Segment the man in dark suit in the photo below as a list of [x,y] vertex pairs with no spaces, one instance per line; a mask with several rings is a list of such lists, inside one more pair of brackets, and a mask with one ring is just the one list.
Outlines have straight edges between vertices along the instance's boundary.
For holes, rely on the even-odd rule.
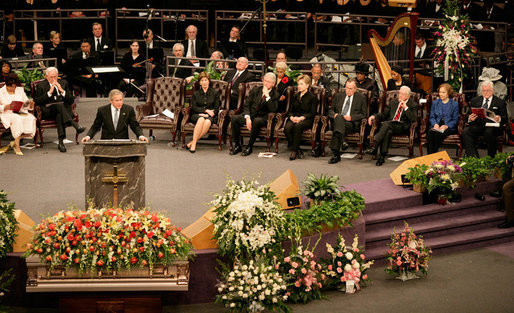
[[433,49],[427,45],[424,35],[421,33],[417,33],[415,37],[415,51],[414,55],[415,59],[415,68],[421,68],[421,70],[417,70],[415,74],[416,82],[416,88],[423,90],[427,94],[431,92],[432,88],[432,79],[430,71],[430,62],[422,61],[416,61],[423,59],[430,59]]
[[332,105],[328,113],[328,117],[332,119],[333,133],[330,145],[333,154],[332,158],[328,161],[329,164],[333,164],[341,161],[340,153],[341,147],[344,143],[344,137],[346,133],[358,131],[360,127],[361,120],[367,117],[367,101],[366,97],[357,91],[356,83],[354,79],[349,79],[346,84],[344,93],[337,93],[332,100]]
[[[193,69],[190,67],[193,66],[193,65],[190,61],[190,60],[183,58],[184,54],[184,46],[180,43],[176,43],[173,47],[173,55],[178,59],[175,59],[175,64],[172,70],[171,71],[171,76],[174,77],[184,78],[184,79],[191,76],[193,72]],[[189,67],[191,68],[183,67],[179,67],[181,66],[191,66]]]
[[248,66],[248,59],[245,57],[239,57],[236,64],[236,69],[229,70],[223,79],[227,82],[231,82],[231,90],[230,109],[237,109],[237,103],[239,95],[239,84],[254,81],[255,79],[254,75],[247,70]]
[[113,49],[113,45],[110,39],[103,35],[103,31],[102,24],[98,23],[99,22],[94,22],[92,25],[92,29],[93,37],[88,38],[89,43],[90,41],[91,46],[91,50],[94,52],[99,52]]
[[151,77],[154,78],[164,76],[165,70],[163,64],[164,53],[161,42],[154,39],[154,35],[152,29],[148,29],[143,31],[143,36],[145,44],[142,48],[143,53],[147,54],[146,53],[148,47],[148,58],[152,60],[150,64],[151,70]]
[[491,123],[492,121],[486,118],[480,118],[475,114],[468,110],[467,115],[468,126],[463,129],[463,141],[466,152],[466,156],[472,156],[479,157],[479,156],[476,146],[476,141],[479,136],[484,136],[489,156],[494,157],[497,149],[496,137],[501,134],[503,128],[502,124],[505,124],[508,120],[505,101],[493,95],[493,83],[490,81],[483,82],[481,87],[482,91],[482,96],[479,96],[472,99],[470,103],[470,108],[483,108],[491,111],[496,114],[494,121],[499,123],[499,127],[486,126],[486,123]]
[[248,51],[245,43],[241,41],[240,36],[240,27],[235,25],[236,26],[232,26],[229,35],[229,39],[221,41],[219,45],[219,49],[227,59],[237,59],[242,56],[247,57],[248,55]]
[[251,132],[249,141],[242,154],[242,156],[249,156],[253,151],[253,145],[258,135],[261,128],[267,124],[267,119],[268,113],[273,113],[277,111],[279,95],[277,91],[273,88],[276,81],[276,75],[273,73],[267,73],[263,79],[263,86],[259,87],[253,88],[244,104],[242,114],[233,116],[231,120],[232,134],[232,139],[234,143],[233,149],[230,153],[230,155],[235,155],[242,151],[240,136],[240,129],[243,125]]
[[375,145],[366,151],[366,153],[376,155],[379,147],[380,147],[380,155],[376,163],[377,166],[381,166],[385,162],[385,158],[387,155],[390,142],[393,135],[405,134],[409,132],[410,126],[413,123],[417,121],[417,116],[418,104],[414,103],[410,98],[411,91],[409,87],[405,86],[402,86],[399,91],[397,99],[392,100],[382,113],[380,113],[370,116],[368,120],[369,125],[372,125],[373,121],[376,119],[383,121],[378,132],[375,136]]
[[100,57],[98,53],[91,51],[91,45],[87,39],[82,39],[80,49],[80,51],[72,55],[67,65],[68,69],[68,75],[72,77],[74,82],[75,83],[81,86],[81,88],[85,88],[87,97],[96,97],[97,93],[100,89],[100,82],[97,75],[92,74],[87,68],[100,65]]
[[317,86],[322,87],[325,89],[325,93],[327,97],[331,95],[332,94],[331,83],[330,79],[328,77],[324,76],[323,75],[321,64],[317,63],[312,64],[311,72],[312,82],[312,86]]
[[134,110],[131,106],[123,104],[123,93],[117,89],[113,89],[109,94],[109,98],[110,104],[98,108],[97,114],[93,124],[88,133],[82,140],[82,142],[88,142],[98,131],[102,130],[101,139],[129,139],[128,126],[135,133],[139,140],[147,142],[149,141],[143,134],[143,132],[138,122],[137,122]]
[[58,70],[54,67],[49,67],[46,71],[46,80],[37,85],[35,95],[35,104],[41,107],[42,119],[47,120],[55,120],[57,124],[58,140],[59,140],[58,149],[62,152],[67,152],[63,142],[66,137],[65,128],[72,125],[78,133],[82,133],[86,129],[76,123],[73,119],[73,113],[71,107],[74,101],[74,97],[72,91],[68,88],[68,84],[64,79],[58,80]]
[[184,48],[184,55],[188,58],[190,58],[191,63],[195,64],[200,61],[193,59],[196,57],[203,58],[207,58],[210,56],[208,48],[206,41],[198,39],[197,37],[198,31],[197,27],[193,25],[189,25],[185,31],[187,39],[182,41]]

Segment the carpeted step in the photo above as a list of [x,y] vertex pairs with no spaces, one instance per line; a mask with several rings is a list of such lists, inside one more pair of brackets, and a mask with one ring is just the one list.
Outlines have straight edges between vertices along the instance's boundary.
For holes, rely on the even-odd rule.
[[[478,212],[474,214],[463,215],[449,219],[419,222],[410,222],[409,224],[417,235],[421,235],[426,239],[435,238],[443,236],[457,235],[468,232],[472,232],[477,230],[494,228],[505,219],[505,213],[494,210],[488,210],[483,212]],[[366,230],[366,248],[367,250],[385,246],[389,243],[391,235],[393,231],[393,227],[385,228],[386,227],[371,231]],[[396,225],[396,231],[399,232],[403,229],[403,221],[398,221]]]
[[[498,243],[506,242],[514,240],[514,228],[501,229],[496,227],[478,230],[462,233],[432,238],[426,238],[425,243],[430,248],[436,253],[456,251],[467,249],[483,247]],[[366,249],[366,255],[368,259],[374,259],[379,260],[385,258],[387,251],[387,246],[380,248]]]

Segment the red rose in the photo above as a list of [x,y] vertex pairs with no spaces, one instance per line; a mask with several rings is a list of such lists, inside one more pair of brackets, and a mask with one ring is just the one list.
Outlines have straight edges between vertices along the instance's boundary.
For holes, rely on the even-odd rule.
[[105,264],[104,261],[100,260],[98,261],[97,261],[96,265],[100,267],[104,265]]
[[101,222],[98,221],[94,223],[94,227],[97,228],[99,228],[101,226]]
[[132,231],[129,236],[131,238],[135,238],[136,237],[136,233],[133,231]]
[[66,248],[66,252],[69,253],[71,252],[71,250],[68,246],[68,248]]
[[287,84],[288,82],[288,77],[286,76],[284,76],[281,81],[283,84]]
[[59,243],[54,243],[53,246],[56,250],[57,249],[59,248]]
[[41,248],[39,248],[35,251],[40,254],[43,252],[43,249]]
[[144,252],[145,250],[145,248],[143,247],[141,247],[139,248],[140,252]]
[[137,257],[133,257],[130,259],[130,263],[135,264],[139,261],[138,260]]
[[75,246],[79,243],[75,240],[73,240],[72,243],[73,246]]
[[137,243],[142,243],[143,242],[143,238],[142,237],[138,237],[140,238],[137,238]]
[[74,234],[69,234],[67,238],[69,241],[72,241],[76,238],[72,235]]
[[91,223],[88,221],[87,221],[84,223],[85,227],[89,229],[91,227]]
[[60,256],[60,259],[64,261],[68,259],[68,256],[67,256],[63,254],[63,255]]
[[161,252],[158,253],[158,258],[163,258],[164,256],[165,255]]
[[45,261],[51,262],[52,261],[52,257],[49,255],[48,256],[47,255],[45,259],[47,260]]
[[146,260],[143,260],[142,263],[143,266],[146,266],[148,264]]
[[159,218],[158,218],[156,213],[155,212],[152,216],[152,218],[151,218],[154,223],[157,223],[159,220]]
[[95,249],[94,246],[90,246],[89,249],[92,253]]
[[78,264],[80,261],[80,259],[79,258],[75,258],[74,261],[74,263]]
[[111,260],[113,261],[111,262],[116,262],[117,260],[117,259],[114,255]]
[[171,254],[175,254],[176,250],[174,248],[170,248],[170,250]]
[[154,233],[151,231],[147,233],[147,237],[149,238],[153,237]]
[[125,247],[126,246],[126,242],[124,241],[122,241],[121,244],[122,247]]

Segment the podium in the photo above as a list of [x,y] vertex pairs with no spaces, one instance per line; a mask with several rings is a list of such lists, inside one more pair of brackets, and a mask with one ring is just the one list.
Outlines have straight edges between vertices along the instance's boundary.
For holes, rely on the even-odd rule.
[[84,143],[83,152],[85,160],[85,194],[86,208],[90,199],[99,208],[103,205],[122,206],[132,205],[136,209],[141,208],[145,206],[145,158],[147,149],[146,143],[133,140],[99,140]]

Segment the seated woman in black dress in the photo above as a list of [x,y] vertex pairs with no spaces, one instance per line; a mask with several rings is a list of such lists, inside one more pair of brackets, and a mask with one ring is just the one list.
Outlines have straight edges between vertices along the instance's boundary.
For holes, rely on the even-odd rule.
[[406,78],[402,78],[403,72],[403,68],[399,66],[392,66],[391,69],[391,76],[392,78],[388,80],[387,85],[387,91],[396,90],[400,90],[400,87],[405,86],[412,88],[412,85],[410,81]]
[[201,87],[193,93],[191,107],[191,116],[190,121],[195,124],[193,135],[193,139],[186,145],[192,154],[196,151],[196,145],[199,139],[207,133],[212,124],[217,123],[218,115],[220,104],[219,92],[214,89],[209,87],[210,81],[210,76],[206,71],[199,74],[198,80]]
[[427,150],[428,154],[436,153],[446,137],[457,132],[459,116],[459,104],[451,98],[453,94],[453,89],[449,84],[445,83],[440,85],[438,90],[439,98],[434,101],[431,106],[429,120],[430,124],[430,128],[427,132]]
[[12,65],[6,60],[0,60],[0,83],[3,82],[7,82],[7,79],[12,70]]
[[285,73],[287,69],[287,64],[284,62],[278,62],[275,66],[276,73],[277,77],[276,84],[277,91],[279,95],[279,103],[278,107],[277,112],[285,112],[287,104],[286,101],[286,97],[287,87],[292,86],[293,82],[291,78],[286,75]]
[[144,56],[140,52],[140,47],[139,43],[137,39],[133,39],[130,45],[130,49],[123,57],[121,64],[122,69],[125,71],[125,76],[120,82],[118,86],[119,90],[126,92],[126,97],[131,97],[138,91],[136,87],[144,84],[145,80],[146,72],[146,67],[145,60]]
[[292,151],[290,156],[290,160],[295,160],[297,157],[301,159],[304,155],[299,146],[302,133],[304,130],[312,127],[314,118],[315,118],[318,101],[316,95],[309,91],[311,84],[311,78],[307,75],[300,75],[297,80],[297,84],[298,92],[293,95],[288,113],[288,119],[284,128],[284,132],[288,142],[288,147],[290,147]]

